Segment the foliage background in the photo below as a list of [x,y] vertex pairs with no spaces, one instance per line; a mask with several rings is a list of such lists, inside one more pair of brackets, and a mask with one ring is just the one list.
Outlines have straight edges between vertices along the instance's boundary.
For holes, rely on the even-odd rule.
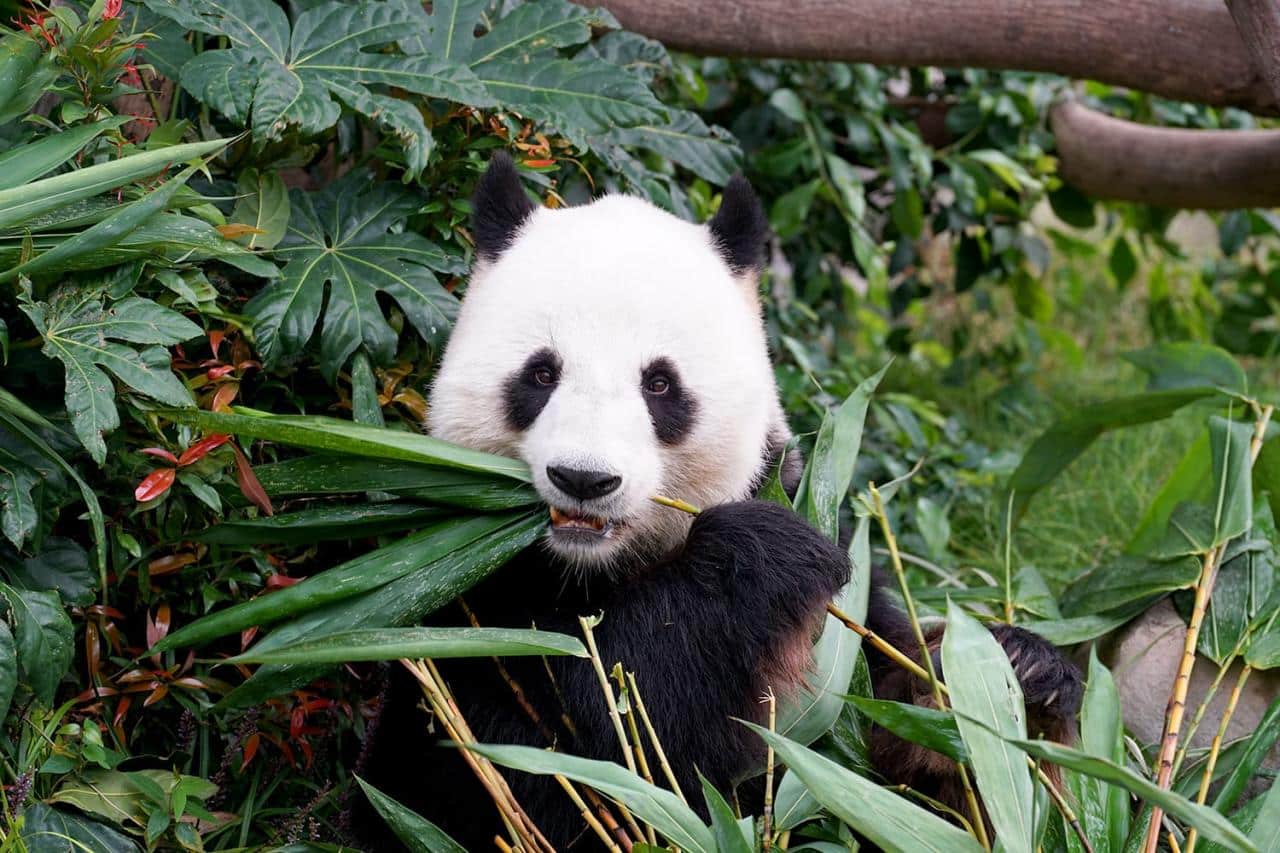
[[[1095,400],[1142,390],[1143,375],[1117,354],[1167,341],[1215,344],[1240,358],[1255,390],[1276,388],[1278,219],[1268,210],[1206,216],[1087,201],[1057,180],[1046,108],[1069,87],[1120,115],[1184,126],[1250,126],[1252,118],[1036,74],[689,58],[617,27],[608,14],[556,0],[437,2],[431,14],[408,0],[280,4],[233,0],[101,0],[91,6],[9,4],[0,73],[0,189],[0,601],[0,712],[7,712],[2,759],[8,846],[51,826],[105,849],[234,847],[340,841],[361,739],[376,718],[383,673],[377,664],[353,665],[252,702],[221,703],[253,668],[216,662],[251,645],[255,628],[202,650],[143,654],[176,628],[396,541],[435,512],[429,505],[361,496],[344,500],[293,500],[275,463],[297,455],[277,444],[210,438],[170,408],[308,413],[416,431],[427,414],[423,392],[449,328],[471,256],[467,197],[490,154],[515,152],[528,186],[552,206],[579,203],[602,191],[635,192],[691,220],[708,217],[729,174],[742,168],[768,204],[773,233],[767,316],[785,406],[808,444],[828,411],[893,354],[897,357],[872,404],[854,483],[890,481],[925,463],[889,506],[923,604],[944,607],[929,591],[944,582],[981,602],[997,576],[1017,568],[1022,619],[1047,619],[1080,598],[1079,583],[1123,552],[1143,511],[1202,429],[1204,413],[1188,410],[1152,427],[1111,433],[1035,500],[1010,539],[1004,489],[1033,438],[1057,417]],[[115,163],[136,166],[60,205],[41,181]]]

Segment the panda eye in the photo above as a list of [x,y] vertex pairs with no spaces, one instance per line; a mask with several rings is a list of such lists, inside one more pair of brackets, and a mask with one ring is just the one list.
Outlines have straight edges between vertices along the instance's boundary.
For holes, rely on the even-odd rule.
[[531,377],[536,384],[540,386],[551,386],[557,383],[555,373],[550,367],[544,366],[534,367],[531,373]]
[[648,378],[645,384],[645,389],[646,393],[656,396],[661,396],[667,393],[672,385],[669,378],[662,374],[658,374]]

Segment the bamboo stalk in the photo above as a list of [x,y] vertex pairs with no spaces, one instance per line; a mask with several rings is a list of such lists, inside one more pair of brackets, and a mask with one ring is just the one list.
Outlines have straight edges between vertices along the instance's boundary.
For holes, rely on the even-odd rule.
[[[946,708],[940,683],[933,666],[930,650],[919,621],[913,598],[910,592],[895,536],[888,519],[880,492],[873,483],[868,486],[874,505],[874,510],[890,553],[891,562],[904,602],[912,629],[920,649],[924,666],[937,708],[942,709]],[[956,762],[957,771],[973,821],[976,838],[985,850],[991,850],[991,845],[977,797],[963,763]]]
[[1176,778],[1189,753],[1190,743],[1203,720],[1213,697],[1215,696],[1231,665],[1236,659],[1238,655],[1238,648],[1221,664],[1199,705],[1183,737],[1174,761],[1173,776]]
[[[773,748],[770,744],[767,748],[765,785],[762,824],[762,841],[763,853],[770,853],[773,845],[772,830],[773,808],[773,788],[775,765],[775,756]],[[774,732],[776,728],[776,697],[771,687],[765,697],[768,704],[768,727],[770,732]]]
[[[625,714],[631,747],[634,751],[636,765],[644,779],[650,784],[654,784],[654,780],[649,768],[637,725],[635,721],[635,715],[628,700],[627,710],[619,713]],[[620,695],[625,697],[629,696],[627,685],[621,664],[616,663],[611,673],[618,684]],[[650,845],[657,846],[656,833],[652,825],[645,825],[646,837]]]
[[633,841],[624,828],[619,824],[605,801],[601,799],[598,793],[589,787],[584,787],[586,797],[594,808],[602,823],[612,834],[626,851],[630,851],[633,846]]
[[611,853],[621,853],[621,849],[606,831],[603,826],[577,792],[570,781],[560,774],[556,774],[554,777],[578,808],[582,817],[605,845]]
[[683,793],[647,711],[637,685],[634,673],[627,673],[628,682],[635,705],[658,759],[659,764],[673,792],[687,805],[688,802]]
[[[1217,730],[1213,739],[1201,779],[1196,802],[1202,805],[1206,802],[1214,771],[1228,726],[1235,711],[1244,686],[1253,670],[1247,663],[1242,668],[1230,694]],[[1192,827],[1188,832],[1184,853],[1194,853],[1198,835],[1196,828]]]
[[652,501],[666,507],[673,508],[692,515],[698,515],[702,510],[684,501],[659,495],[651,496]]
[[[1205,555],[1200,577],[1196,587],[1194,604],[1184,641],[1183,653],[1174,682],[1166,714],[1166,725],[1157,762],[1157,786],[1169,790],[1173,776],[1173,761],[1177,750],[1189,683],[1194,667],[1199,635],[1211,596],[1218,569],[1227,543],[1223,543]],[[1260,452],[1275,407],[1268,405],[1259,409],[1249,447],[1250,467],[1255,463]],[[1145,840],[1144,853],[1155,853],[1159,840],[1159,832],[1164,813],[1160,806],[1154,806]]]

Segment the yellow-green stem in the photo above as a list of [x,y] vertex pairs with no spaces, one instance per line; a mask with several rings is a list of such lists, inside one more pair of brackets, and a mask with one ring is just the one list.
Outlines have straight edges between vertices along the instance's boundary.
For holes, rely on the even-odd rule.
[[[1243,689],[1252,671],[1251,667],[1246,664],[1242,668],[1230,694],[1210,749],[1202,775],[1196,802],[1201,805],[1205,803],[1216,765],[1228,726],[1236,708]],[[1197,839],[1197,831],[1193,826],[1188,833],[1184,853],[1194,853]]]

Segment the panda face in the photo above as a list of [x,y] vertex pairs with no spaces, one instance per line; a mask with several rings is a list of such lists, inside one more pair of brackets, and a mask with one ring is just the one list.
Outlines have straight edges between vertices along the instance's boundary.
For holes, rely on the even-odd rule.
[[431,394],[430,431],[438,437],[486,451],[517,457],[529,464],[537,490],[551,508],[547,546],[569,565],[584,570],[622,572],[678,548],[687,532],[691,517],[650,500],[660,494],[703,507],[748,496],[760,471],[771,434],[785,432],[762,327],[754,271],[734,270],[708,227],[687,223],[636,198],[612,195],[585,206],[560,210],[528,209],[498,244],[481,230],[483,197],[476,197],[479,259]]

